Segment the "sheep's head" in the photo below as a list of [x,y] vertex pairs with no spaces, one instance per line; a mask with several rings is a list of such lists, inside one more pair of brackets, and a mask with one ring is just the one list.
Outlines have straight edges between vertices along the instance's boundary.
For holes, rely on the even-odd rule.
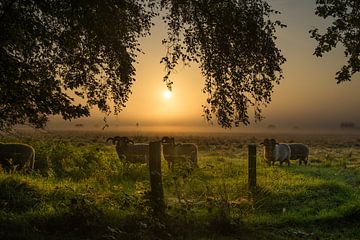
[[163,144],[168,144],[175,145],[175,141],[174,137],[172,137],[164,136],[161,141]]
[[267,139],[267,138],[260,144],[264,146],[264,151],[265,157],[266,159],[270,159],[275,155],[274,151],[275,153],[275,146],[278,144],[275,139]]
[[129,143],[134,144],[134,142],[127,137],[124,137],[116,136],[112,138],[109,138],[108,137],[107,142],[111,140],[114,145],[118,145],[122,146],[124,145],[128,145]]
[[161,143],[163,144],[163,151],[164,155],[175,155],[175,141],[173,137],[168,137],[166,136],[161,139]]

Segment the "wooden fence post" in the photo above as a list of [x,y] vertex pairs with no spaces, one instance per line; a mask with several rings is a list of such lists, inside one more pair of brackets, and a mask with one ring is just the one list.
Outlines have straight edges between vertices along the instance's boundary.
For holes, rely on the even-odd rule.
[[150,199],[155,214],[159,217],[160,217],[164,216],[165,210],[164,194],[163,189],[162,181],[161,164],[161,160],[162,146],[160,141],[155,141],[157,142],[150,142],[149,145],[149,166],[150,174],[151,192]]
[[256,186],[256,145],[254,144],[249,144],[248,147],[248,186],[250,191],[251,191],[255,190]]

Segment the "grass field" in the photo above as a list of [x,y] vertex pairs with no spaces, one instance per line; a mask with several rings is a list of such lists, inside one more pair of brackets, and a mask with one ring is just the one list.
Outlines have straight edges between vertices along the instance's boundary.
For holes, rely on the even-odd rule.
[[[36,150],[36,171],[29,175],[0,171],[0,239],[360,239],[360,135],[347,133],[333,135],[285,134],[180,135],[176,136],[177,142],[195,142],[199,148],[199,167],[193,169],[185,164],[177,164],[173,172],[169,171],[166,162],[162,163],[163,182],[166,205],[166,217],[158,219],[153,212],[149,200],[149,170],[147,166],[137,164],[123,165],[117,157],[114,146],[105,141],[108,136],[104,136],[99,133],[59,133],[15,136],[3,136],[0,141],[5,142],[23,142],[31,144]],[[310,146],[310,164],[306,166],[298,166],[294,161],[290,167],[277,165],[270,167],[263,160],[262,149],[258,146],[257,163],[257,189],[253,192],[248,192],[247,159],[247,145],[251,143],[259,143],[266,137],[274,137],[280,141],[289,142],[303,142]],[[162,135],[153,134],[146,136],[129,136],[137,142],[147,142],[161,139]]]

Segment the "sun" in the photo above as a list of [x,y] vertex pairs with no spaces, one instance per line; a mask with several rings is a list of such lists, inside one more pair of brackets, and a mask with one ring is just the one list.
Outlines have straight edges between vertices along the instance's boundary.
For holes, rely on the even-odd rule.
[[163,93],[163,97],[168,100],[172,98],[172,92],[171,91],[167,89],[167,91],[166,89]]

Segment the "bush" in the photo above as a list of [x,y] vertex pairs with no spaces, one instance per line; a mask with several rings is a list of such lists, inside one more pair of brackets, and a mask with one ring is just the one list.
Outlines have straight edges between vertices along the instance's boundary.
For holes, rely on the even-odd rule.
[[60,141],[39,141],[32,144],[36,151],[35,169],[45,176],[49,176],[52,172],[57,178],[69,178],[77,181],[99,175],[113,176],[122,172],[122,165],[116,155],[114,150],[110,150],[103,146],[99,147],[95,146],[75,146],[71,143]]

